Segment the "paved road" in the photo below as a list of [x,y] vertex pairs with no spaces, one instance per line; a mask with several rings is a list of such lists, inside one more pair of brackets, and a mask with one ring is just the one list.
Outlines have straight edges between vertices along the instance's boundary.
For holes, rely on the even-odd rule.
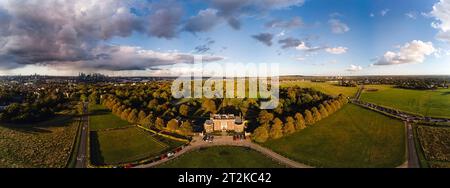
[[88,103],[86,102],[87,103],[83,103],[83,115],[81,118],[81,133],[80,142],[77,154],[76,165],[75,167],[78,168],[86,168],[87,166],[87,148],[88,146],[87,141],[88,141],[87,137],[89,136],[88,129],[89,123],[89,119],[87,115],[86,115],[88,112]]
[[414,138],[413,129],[410,123],[405,122],[405,126],[407,127],[407,132],[408,150],[408,168],[420,168],[419,160],[417,154],[415,146],[415,142]]
[[276,153],[271,150],[251,142],[249,139],[242,141],[234,141],[231,136],[216,136],[213,142],[209,143],[202,140],[201,136],[197,136],[193,138],[193,139],[190,145],[186,147],[182,150],[174,155],[173,157],[164,159],[159,161],[144,165],[138,166],[135,168],[149,168],[154,167],[173,159],[191,151],[197,150],[201,148],[216,146],[224,146],[222,145],[231,146],[236,146],[247,147],[259,152],[276,161],[282,164],[284,164],[288,167],[295,168],[312,168],[311,166],[305,165],[289,159]]

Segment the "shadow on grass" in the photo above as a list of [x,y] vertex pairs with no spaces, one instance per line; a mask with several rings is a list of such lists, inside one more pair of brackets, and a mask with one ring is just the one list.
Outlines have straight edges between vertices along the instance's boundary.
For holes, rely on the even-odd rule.
[[90,150],[90,154],[91,162],[95,165],[103,165],[105,164],[103,156],[101,154],[100,148],[100,144],[98,139],[98,135],[97,132],[93,131],[91,131],[89,135],[90,137],[90,145],[91,149]]
[[47,129],[49,128],[64,127],[70,126],[76,116],[64,115],[57,115],[48,120],[40,122],[20,123],[21,124],[15,123],[4,123],[0,124],[0,126],[13,130],[21,132],[34,134],[35,133],[52,133],[52,131]]
[[450,95],[450,91],[446,92],[444,92],[440,95]]

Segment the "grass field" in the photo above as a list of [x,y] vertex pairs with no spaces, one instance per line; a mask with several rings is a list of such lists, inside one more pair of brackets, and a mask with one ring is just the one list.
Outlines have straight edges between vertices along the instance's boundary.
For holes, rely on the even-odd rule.
[[419,141],[424,155],[429,166],[433,168],[450,168],[450,128],[422,126],[418,126],[416,130]]
[[148,133],[135,127],[128,128],[103,131],[91,131],[91,159],[93,163],[97,165],[110,164],[115,164],[135,161],[140,159],[157,156],[162,152],[170,147],[170,146],[156,139]]
[[425,115],[423,116],[444,117],[450,117],[450,89],[428,90],[416,90],[393,88],[392,86],[384,85],[371,85],[369,86],[365,86],[366,89],[371,88],[379,90],[377,91],[364,91],[361,97],[361,100],[395,108],[405,111]]
[[282,138],[277,140],[271,140],[263,145],[287,157],[303,163],[318,167],[395,167],[401,164],[405,161],[405,129],[403,123],[369,110],[350,104],[348,104],[339,111],[327,118],[304,130]]
[[101,105],[90,105],[89,107],[90,113],[91,115],[89,116],[90,124],[90,130],[93,131],[102,130],[104,129],[117,128],[128,126],[129,124],[128,122],[123,120],[111,113],[111,111],[105,107]]
[[282,83],[280,86],[283,87],[288,87],[299,86],[305,88],[313,88],[326,94],[336,96],[340,94],[342,94],[349,97],[353,97],[356,93],[358,89],[357,87],[344,87],[336,85],[335,84],[337,83],[324,82],[320,82],[300,81],[287,81]]
[[60,116],[45,122],[31,125],[6,125],[0,126],[0,168],[13,168],[64,168],[69,157],[70,156],[72,144],[75,138],[77,127],[77,123],[72,121],[71,117]]
[[263,155],[253,150],[241,147],[223,146],[219,147],[215,147],[205,148],[188,153],[159,166],[161,168],[281,168],[285,167],[277,163]]

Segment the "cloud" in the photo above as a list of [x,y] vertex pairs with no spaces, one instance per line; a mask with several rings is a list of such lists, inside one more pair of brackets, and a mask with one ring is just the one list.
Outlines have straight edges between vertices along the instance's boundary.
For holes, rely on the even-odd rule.
[[293,17],[292,20],[285,21],[281,20],[273,20],[269,22],[268,22],[264,25],[268,28],[273,28],[290,29],[302,27],[304,26],[304,24],[303,20],[299,17]]
[[409,13],[405,13],[405,16],[408,18],[413,19],[417,19],[417,13],[415,12],[407,12]]
[[269,33],[261,33],[257,35],[253,35],[252,37],[257,40],[268,46],[271,46],[272,44],[273,34]]
[[206,43],[195,47],[195,53],[205,53],[211,50],[211,45],[212,45],[216,42],[210,38],[207,38],[206,41]]
[[436,21],[432,23],[432,27],[433,27],[439,30],[439,32],[436,36],[436,38],[440,40],[449,42],[450,44],[450,12],[447,10],[450,10],[450,0],[440,0],[440,1],[433,5],[433,10],[428,14],[433,17]]
[[287,37],[289,38],[282,39],[277,42],[283,46],[280,46],[284,49],[291,48],[299,46],[302,42],[300,39],[298,39],[291,37]]
[[309,52],[313,52],[318,51],[324,48],[320,47],[312,47],[308,46],[305,42],[302,41],[296,48],[297,50]]
[[[109,40],[115,37],[129,37],[134,31],[154,37],[171,39],[177,35],[183,13],[182,7],[176,1],[166,1],[162,3],[144,3],[138,0],[121,1],[117,0],[108,0],[96,1],[88,0],[30,1],[23,1],[5,0],[0,2],[0,69],[13,69],[28,66],[26,65],[60,66],[82,68],[94,68],[110,70],[142,70],[155,65],[166,64],[173,64],[181,62],[189,62],[193,55],[184,53],[164,52],[158,52],[145,50],[138,47],[108,45]],[[205,59],[209,61],[217,61],[224,58],[206,55]]]
[[370,13],[369,16],[373,18],[374,16],[375,18],[375,14],[374,13]]
[[334,54],[342,54],[347,52],[348,48],[344,47],[334,47],[332,48],[328,48],[324,49],[329,53]]
[[195,16],[189,18],[185,26],[184,25],[184,30],[194,33],[199,32],[205,32],[210,30],[215,26],[221,22],[222,20],[221,18],[217,16],[217,10],[208,8],[209,9],[202,10]]
[[402,46],[400,48],[398,52],[387,51],[383,56],[383,57],[377,59],[375,64],[373,65],[394,65],[399,64],[418,63],[422,63],[425,59],[426,56],[430,55],[436,51],[436,50],[431,42],[423,42],[419,40],[414,40],[410,42],[409,42]]
[[380,15],[383,16],[387,15],[390,10],[391,9],[382,9],[384,10],[380,11]]
[[362,66],[356,65],[352,65],[354,64],[350,65],[350,67],[345,70],[352,72],[355,72],[363,70]]
[[331,19],[330,18],[329,23],[331,27],[331,31],[334,33],[339,34],[341,34],[349,31],[351,29],[344,23],[343,23],[338,19]]
[[304,5],[304,0],[211,0],[211,5],[213,8],[218,10],[218,14],[216,14],[226,20],[229,25],[233,28],[238,30],[241,26],[240,18],[244,15],[249,15],[258,14],[271,10],[283,9],[291,7],[300,6]]

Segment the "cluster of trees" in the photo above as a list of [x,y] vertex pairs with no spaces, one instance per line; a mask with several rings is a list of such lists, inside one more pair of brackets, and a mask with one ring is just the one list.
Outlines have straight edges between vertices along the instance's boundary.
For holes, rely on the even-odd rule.
[[0,114],[0,121],[10,123],[33,123],[43,121],[48,119],[54,116],[56,112],[58,112],[66,108],[66,104],[68,99],[64,97],[61,93],[55,92],[49,92],[43,95],[38,99],[34,97],[24,97],[21,102],[15,102],[8,105]]
[[252,135],[252,139],[257,142],[261,143],[265,142],[269,139],[277,139],[282,137],[304,129],[308,126],[314,125],[314,124],[322,119],[327,117],[340,109],[344,105],[349,101],[342,95],[334,99],[324,101],[316,107],[313,107],[304,111],[303,113],[296,112],[294,116],[286,116],[284,123],[279,117],[275,117],[275,115],[265,110],[263,110],[259,113],[258,118],[259,127],[255,129]]
[[122,119],[131,123],[138,124],[151,128],[173,132],[183,135],[192,135],[193,129],[190,121],[186,120],[187,121],[181,122],[174,118],[173,118],[166,122],[163,118],[154,115],[152,111],[144,110],[139,110],[135,108],[132,108],[122,103],[119,99],[112,95],[108,95],[102,100],[102,104],[111,110],[113,114],[114,114]]

